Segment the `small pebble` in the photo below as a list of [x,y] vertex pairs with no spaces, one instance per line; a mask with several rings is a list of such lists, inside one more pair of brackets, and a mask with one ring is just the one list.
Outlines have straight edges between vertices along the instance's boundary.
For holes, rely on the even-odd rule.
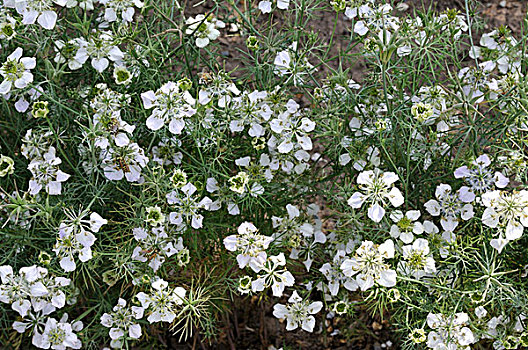
[[499,5],[500,6],[504,8],[505,7],[506,7],[507,2],[508,1],[504,0],[500,2]]

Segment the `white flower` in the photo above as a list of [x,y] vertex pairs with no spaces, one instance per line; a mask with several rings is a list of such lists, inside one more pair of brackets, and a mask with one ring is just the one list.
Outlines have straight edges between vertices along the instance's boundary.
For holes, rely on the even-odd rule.
[[264,14],[266,13],[270,13],[272,10],[272,3],[273,2],[265,0],[267,1],[260,1],[258,5],[259,10]]
[[[280,217],[272,216],[272,223],[274,231],[272,236],[276,246],[292,247],[290,258],[297,259],[302,255],[304,259],[304,264],[308,271],[313,261],[311,251],[315,244],[324,244],[327,238],[321,229],[322,222],[318,219],[314,220],[313,224],[308,221],[306,217],[302,217],[298,208],[293,205],[289,204],[285,207],[289,215],[286,217]],[[307,215],[313,217],[319,211],[319,207],[313,204],[307,208]]]
[[198,95],[198,102],[202,105],[208,104],[213,98],[217,98],[219,107],[225,108],[231,100],[231,95],[239,96],[240,91],[233,82],[231,82],[228,74],[220,70],[217,74],[213,75],[205,73],[200,75],[200,85],[202,85]]
[[54,46],[54,50],[56,51],[56,55],[54,59],[55,63],[67,63],[69,68],[72,70],[76,70],[81,68],[87,60],[89,56],[86,47],[88,43],[84,39],[80,38],[76,38],[66,42],[59,40],[55,41]]
[[401,210],[395,210],[390,214],[390,218],[395,224],[391,226],[390,233],[392,238],[400,238],[404,243],[408,244],[412,242],[414,238],[414,234],[418,235],[424,232],[424,228],[422,224],[417,221],[421,215],[420,211],[416,210],[406,211],[405,216]]
[[288,49],[278,52],[274,60],[274,73],[280,76],[287,76],[287,83],[290,79],[293,81],[294,87],[304,83],[305,77],[318,70],[308,61],[308,59],[299,52],[297,52],[297,42],[293,42]]
[[493,173],[488,167],[491,163],[490,158],[485,154],[480,156],[472,162],[472,167],[463,166],[456,169],[454,173],[455,178],[463,178],[470,185],[461,187],[460,191],[463,197],[469,201],[473,201],[477,194],[481,194],[492,189],[494,184],[498,188],[503,188],[507,186],[509,182],[509,179],[499,172]]
[[359,174],[357,180],[358,186],[361,192],[355,192],[348,200],[348,204],[353,208],[361,208],[364,202],[369,204],[368,213],[368,217],[375,222],[380,222],[385,214],[384,206],[386,206],[387,199],[393,206],[398,207],[403,204],[404,200],[403,196],[398,188],[394,187],[394,183],[398,180],[398,176],[392,172],[383,172],[376,168],[376,169],[363,172]]
[[67,0],[65,6],[67,8],[71,8],[78,7],[86,11],[92,11],[94,8],[94,1],[96,0]]
[[63,7],[66,4],[67,0],[14,0],[14,6],[19,14],[23,15],[22,24],[34,24],[36,20],[42,27],[49,30],[54,28],[57,20],[57,14],[53,8],[53,3]]
[[340,286],[343,285],[347,290],[354,291],[359,287],[355,279],[345,275],[341,269],[341,265],[347,257],[345,256],[346,252],[342,250],[339,250],[334,257],[332,263],[327,263],[323,264],[319,271],[325,276],[328,282],[328,289],[332,296],[334,296],[338,294]]
[[215,19],[208,16],[207,19],[204,14],[200,14],[195,17],[191,17],[186,20],[186,25],[188,26],[185,32],[188,35],[193,35],[196,39],[196,47],[201,48],[206,47],[212,40],[216,40],[220,35],[220,33],[217,28],[224,28],[225,24],[221,21]]
[[232,120],[229,125],[231,132],[239,132],[243,131],[246,125],[250,126],[248,133],[251,137],[262,137],[266,134],[266,129],[264,125],[268,122],[273,113],[267,101],[268,93],[265,91],[261,91],[255,90],[250,93],[245,91],[241,95],[236,97],[231,100],[230,106],[234,115]]
[[23,48],[18,48],[8,56],[6,61],[0,68],[0,73],[4,79],[0,85],[0,95],[7,95],[13,88],[22,89],[28,86],[33,80],[33,74],[29,71],[36,67],[36,58],[22,57],[23,53]]
[[445,184],[441,184],[437,186],[435,193],[437,200],[432,199],[425,203],[426,210],[433,216],[441,216],[441,224],[444,230],[452,232],[454,231],[458,224],[458,217],[466,221],[470,219],[474,216],[473,207],[471,204],[464,204],[471,201],[471,198],[465,196],[460,190],[455,193],[453,193],[450,185]]
[[278,304],[274,305],[273,315],[280,319],[286,319],[286,330],[291,331],[301,326],[302,329],[308,332],[312,332],[315,325],[315,319],[313,315],[319,312],[322,308],[323,304],[319,301],[311,303],[307,300],[304,300],[294,291],[289,299],[288,298],[289,305]]
[[142,101],[145,109],[154,109],[146,122],[147,127],[152,130],[158,130],[163,127],[169,121],[169,131],[174,134],[180,134],[185,126],[185,122],[184,118],[192,116],[196,113],[196,109],[193,108],[195,104],[195,100],[188,91],[182,91],[177,83],[172,82],[168,82],[155,92],[151,90],[141,94]]
[[43,334],[36,332],[33,337],[33,345],[43,349],[49,349],[64,350],[68,348],[75,349],[79,349],[82,347],[82,343],[78,338],[74,331],[80,331],[83,327],[82,322],[78,321],[71,324],[67,322],[68,315],[64,314],[60,321],[53,318],[48,318],[45,327]]
[[379,246],[370,241],[364,241],[356,251],[355,256],[342,261],[341,268],[347,277],[355,276],[356,281],[362,291],[369,289],[376,283],[385,287],[392,287],[396,285],[396,271],[391,269],[389,265],[385,263],[385,259],[390,259],[394,257],[394,244],[392,240],[388,240]]
[[442,314],[437,314],[429,313],[427,317],[427,325],[434,330],[428,334],[427,345],[428,347],[436,350],[451,349],[464,349],[475,343],[476,339],[469,327],[467,325],[469,321],[469,317],[466,313],[460,312],[450,316],[446,316]]
[[134,6],[140,9],[144,6],[143,2],[139,0],[99,0],[99,2],[105,6],[104,19],[108,22],[113,22],[117,21],[119,15],[124,23],[129,23],[133,21],[133,17],[135,13],[135,9]]
[[286,105],[287,110],[279,114],[277,118],[272,119],[269,124],[271,130],[275,133],[268,141],[268,146],[272,149],[276,148],[279,153],[284,154],[296,151],[295,156],[297,157],[298,152],[306,153],[306,151],[312,150],[313,146],[312,139],[307,135],[315,129],[316,124],[307,117],[301,117],[301,116],[298,110],[300,106],[293,100],[289,100]]
[[180,287],[173,288],[169,287],[168,282],[161,279],[157,279],[152,284],[151,294],[147,294],[143,292],[138,293],[136,296],[145,311],[149,311],[149,315],[147,319],[150,323],[159,322],[173,322],[176,317],[177,310],[177,306],[182,305],[185,301],[186,290],[184,288]]
[[47,269],[35,265],[21,268],[18,275],[14,274],[11,266],[0,266],[0,276],[1,280],[0,289],[0,301],[6,303],[10,303],[13,309],[18,312],[23,318],[29,313],[31,308],[36,312],[40,312],[44,315],[49,314],[65,306],[66,302],[65,290],[71,285],[71,280],[67,278],[50,276]]
[[239,252],[237,259],[240,268],[242,269],[252,261],[256,263],[261,262],[266,260],[267,255],[265,251],[273,239],[272,237],[265,236],[258,233],[258,229],[251,223],[245,222],[238,227],[238,234],[227,236],[229,237],[224,238],[223,242],[226,249],[233,252]]
[[252,281],[251,286],[253,292],[259,292],[271,286],[274,297],[281,297],[286,286],[293,286],[295,282],[294,276],[285,268],[286,264],[286,260],[283,253],[278,254],[280,255],[268,257],[265,261],[255,260],[250,261],[250,265],[253,270],[258,273],[256,279]]
[[419,238],[411,245],[402,246],[403,254],[403,259],[398,270],[405,274],[412,274],[416,279],[436,272],[435,261],[430,252],[427,239]]
[[56,157],[54,147],[49,147],[48,151],[42,155],[42,158],[38,157],[35,158],[29,163],[28,168],[34,176],[29,182],[29,193],[33,195],[37,194],[45,187],[46,192],[51,195],[59,195],[62,191],[62,182],[63,182],[69,179],[70,175],[63,172],[57,167],[63,162],[59,157]]
[[114,40],[110,32],[100,32],[94,31],[87,42],[86,49],[88,54],[91,58],[92,67],[101,73],[109,67],[109,60],[118,63],[124,59],[124,53],[114,44]]
[[486,208],[483,213],[482,218],[482,222],[487,226],[493,228],[498,228],[499,232],[499,238],[492,240],[492,245],[500,252],[504,246],[509,241],[516,240],[522,236],[525,227],[528,227],[528,191],[525,190],[509,192],[496,190],[487,192],[482,195],[482,203]]
[[85,220],[88,211],[83,211],[77,214],[71,210],[66,210],[67,219],[61,222],[58,231],[58,236],[55,244],[53,250],[60,259],[60,266],[66,271],[73,271],[77,268],[74,259],[74,255],[77,254],[81,262],[86,262],[92,258],[91,246],[95,243],[96,238],[94,234],[100,230],[101,226],[107,224],[107,220],[102,218],[98,213],[91,213],[90,218]]
[[202,209],[209,210],[212,203],[212,201],[209,197],[205,196],[200,200],[194,193],[198,190],[192,183],[189,182],[182,187],[167,194],[167,202],[174,206],[175,211],[171,212],[169,216],[170,223],[180,226],[184,223],[190,223],[193,228],[198,229],[202,227],[203,216],[200,213]]
[[119,298],[117,305],[113,308],[111,313],[104,313],[101,317],[101,324],[109,329],[109,335],[112,340],[110,344],[111,348],[122,348],[124,342],[126,342],[127,338],[138,339],[140,338],[142,333],[140,325],[133,320],[143,318],[144,308],[136,306],[127,307],[125,299]]
[[[259,10],[264,14],[266,13],[270,13],[272,10],[272,1],[264,0],[266,1],[260,1],[258,5]],[[277,8],[283,10],[288,9],[290,1],[291,0],[276,0],[277,6]]]
[[110,147],[101,153],[104,174],[107,179],[115,181],[121,180],[124,176],[130,182],[136,182],[140,180],[141,176],[141,171],[147,164],[149,160],[144,154],[143,149],[136,143],[125,144],[121,147]]
[[164,226],[150,228],[151,233],[148,233],[144,228],[134,228],[133,231],[134,237],[139,245],[134,250],[132,254],[132,259],[144,262],[149,261],[149,265],[155,273],[167,258],[170,257],[184,249],[182,237],[177,238],[169,237],[166,232]]

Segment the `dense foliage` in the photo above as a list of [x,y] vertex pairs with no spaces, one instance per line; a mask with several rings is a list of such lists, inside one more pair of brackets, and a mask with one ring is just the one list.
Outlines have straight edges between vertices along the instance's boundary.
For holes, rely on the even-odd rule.
[[[410,349],[517,349],[528,344],[527,322],[528,228],[528,99],[526,37],[515,37],[506,26],[483,33],[472,2],[465,0],[466,11],[420,12],[404,15],[399,5],[375,0],[333,0],[213,1],[211,11],[198,14],[190,2],[139,0],[4,0],[0,7],[0,343],[2,347],[55,349],[160,348],[158,333],[167,330],[182,342],[197,334],[214,344],[222,332],[225,315],[233,312],[231,300],[256,296],[261,303],[273,301],[272,315],[284,321],[286,331],[327,332],[323,322],[339,316],[343,328],[327,335],[346,339],[352,334],[350,326],[361,312],[390,320],[393,339],[383,346]],[[332,33],[312,31],[314,23],[328,17],[335,18]],[[345,36],[336,30],[345,20]]]

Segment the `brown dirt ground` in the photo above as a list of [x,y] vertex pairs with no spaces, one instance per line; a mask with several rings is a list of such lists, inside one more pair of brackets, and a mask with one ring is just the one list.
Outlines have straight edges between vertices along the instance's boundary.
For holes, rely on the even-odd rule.
[[[375,350],[382,349],[380,345],[392,339],[390,329],[390,319],[387,314],[384,320],[370,317],[367,312],[360,312],[345,322],[341,319],[324,320],[324,331],[319,318],[313,334],[300,331],[286,332],[285,326],[272,315],[272,308],[276,300],[259,301],[255,298],[247,297],[234,300],[231,314],[226,322],[217,341],[210,345],[196,337],[185,344],[178,343],[176,338],[168,336],[164,341],[170,349],[245,349],[249,350],[268,349],[271,344],[277,348],[288,345],[288,349],[348,349]],[[477,11],[486,22],[483,30],[487,31],[502,25],[507,25],[518,38],[522,32],[522,24],[527,12],[528,1],[483,0]],[[232,33],[219,39],[221,56],[218,63],[228,71],[241,68],[242,62],[239,58],[239,50],[246,50],[245,39],[236,33]],[[422,9],[430,6],[439,11],[452,8],[464,11],[464,0],[408,0],[402,2],[408,5],[405,13],[411,14],[414,9]],[[346,43],[346,38],[349,34],[350,22],[341,17],[337,24],[337,32],[343,38],[337,38],[329,55],[336,54]],[[330,16],[319,19],[313,29],[318,32],[321,42],[328,41],[334,25],[334,19]],[[183,1],[186,5],[186,16],[209,12],[214,6],[213,1]],[[352,79],[360,80],[364,66],[359,62],[351,71]],[[338,328],[342,332],[355,334],[348,343],[343,337],[328,335]],[[393,345],[390,349],[398,349],[397,345]],[[343,329],[348,322],[349,330]],[[334,68],[340,63],[335,60]]]

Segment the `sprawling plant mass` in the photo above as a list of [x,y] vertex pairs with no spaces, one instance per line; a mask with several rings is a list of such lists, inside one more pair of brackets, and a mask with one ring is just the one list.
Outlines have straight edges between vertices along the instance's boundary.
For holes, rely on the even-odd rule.
[[[526,38],[503,27],[484,32],[469,0],[465,11],[411,12],[396,3],[371,0],[342,0],[212,1],[207,5],[170,0],[3,0],[0,10],[0,347],[56,349],[161,348],[167,332],[180,341],[220,342],[233,337],[226,330],[242,299],[265,307],[287,331],[339,338],[343,344],[361,335],[360,316],[388,320],[393,335],[383,346],[410,349],[517,349],[528,345],[528,234],[528,96]],[[335,17],[331,32],[317,30],[317,23]],[[263,345],[296,346],[285,341],[262,339]],[[250,308],[256,319],[263,308]]]

